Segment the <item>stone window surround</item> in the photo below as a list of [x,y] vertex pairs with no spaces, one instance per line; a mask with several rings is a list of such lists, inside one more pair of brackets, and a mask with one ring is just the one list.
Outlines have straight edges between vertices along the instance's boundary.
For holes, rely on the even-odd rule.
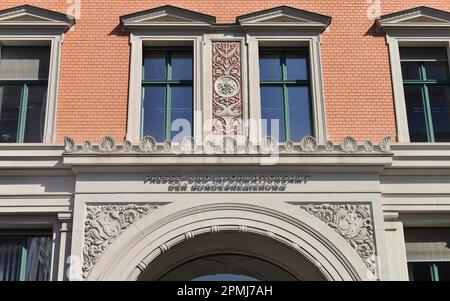
[[[324,92],[322,78],[322,74],[320,50],[320,38],[319,34],[313,33],[291,34],[288,31],[284,32],[277,32],[277,34],[262,35],[258,33],[247,34],[246,40],[248,45],[249,69],[249,93],[252,100],[252,106],[250,106],[250,120],[261,120],[261,114],[260,86],[259,69],[259,46],[266,46],[277,47],[290,46],[308,47],[309,55],[309,66],[311,89],[311,110],[313,121],[313,125],[314,135],[317,141],[324,144],[327,140],[326,127],[326,119],[324,101]],[[250,129],[250,131],[257,131],[257,133],[251,132],[251,137],[261,137],[262,125],[260,121],[257,128]]]
[[405,97],[404,93],[400,57],[400,47],[407,46],[417,47],[424,46],[447,47],[448,58],[450,59],[450,34],[440,31],[432,33],[428,32],[415,31],[409,32],[410,31],[396,32],[395,31],[386,34],[386,38],[389,49],[389,56],[391,64],[391,72],[395,107],[395,111],[397,123],[397,134],[399,143],[410,143],[409,131],[407,117]]
[[[311,85],[311,98],[315,137],[320,143],[326,143],[326,130],[322,75],[320,60],[320,41],[318,33],[310,33],[294,34],[287,30],[268,35],[261,35],[256,32],[252,34],[244,34],[240,31],[234,31],[230,35],[226,30],[215,33],[209,33],[193,30],[186,34],[185,32],[172,30],[165,33],[156,33],[153,30],[150,36],[145,30],[130,34],[131,52],[128,119],[126,139],[134,143],[138,143],[140,139],[142,91],[141,87],[142,71],[142,59],[143,47],[152,45],[159,46],[192,45],[193,51],[194,110],[193,135],[196,143],[202,143],[204,137],[210,135],[211,131],[205,124],[211,117],[211,76],[210,72],[211,66],[211,41],[238,41],[242,43],[242,72],[243,86],[248,88],[243,90],[244,118],[244,123],[248,120],[260,120],[261,113],[260,102],[259,71],[259,46],[267,44],[271,46],[306,46],[309,50]],[[261,122],[244,128],[244,136],[258,137],[257,141],[251,141],[257,145],[261,137]]]
[[57,103],[59,84],[61,53],[61,49],[64,34],[48,33],[42,31],[36,32],[29,31],[25,33],[14,32],[10,34],[7,29],[0,31],[0,52],[2,46],[50,46],[50,61],[47,90],[46,111],[44,129],[44,133],[42,143],[47,144],[54,144],[56,141],[56,119]]
[[189,35],[185,35],[181,31],[173,33],[158,35],[153,33],[153,35],[148,35],[145,33],[130,33],[131,52],[130,69],[129,92],[127,133],[125,138],[133,143],[139,143],[141,130],[142,102],[142,89],[141,85],[142,81],[143,50],[144,46],[192,46],[193,50],[193,110],[194,114],[193,123],[193,135],[196,140],[201,140],[202,119],[196,116],[202,107],[200,92],[202,87],[201,72],[201,66],[202,40],[202,36],[193,32]]

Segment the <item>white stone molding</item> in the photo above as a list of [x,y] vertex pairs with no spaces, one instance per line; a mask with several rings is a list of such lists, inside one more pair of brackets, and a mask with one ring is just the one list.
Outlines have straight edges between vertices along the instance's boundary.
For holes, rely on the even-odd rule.
[[251,106],[249,106],[249,118],[256,123],[250,123],[249,130],[249,136],[253,143],[257,143],[262,138],[261,105],[259,69],[259,47],[269,46],[274,47],[283,47],[287,46],[306,47],[308,48],[310,70],[309,76],[311,84],[311,112],[315,139],[322,144],[327,140],[326,125],[325,99],[323,85],[320,49],[320,30],[309,31],[297,29],[295,32],[290,29],[282,27],[275,30],[260,31],[252,28],[247,31],[246,41],[247,45],[249,62],[248,67],[249,99],[251,99]]
[[330,17],[311,12],[306,11],[286,6],[280,6],[278,7],[272,8],[240,16],[236,18],[236,22],[245,28],[259,28],[266,29],[272,27],[277,27],[302,28],[314,29],[322,31],[329,26],[331,19]]
[[157,208],[158,207],[147,204],[132,204],[122,205],[88,205],[86,208],[86,213],[84,233],[83,261],[82,272],[83,277],[85,279],[99,258],[105,250],[114,240],[118,236],[128,227],[136,221]]
[[279,144],[277,140],[270,136],[264,137],[255,147],[249,139],[243,145],[239,145],[235,136],[225,136],[221,135],[217,141],[207,139],[203,144],[192,137],[185,137],[178,143],[173,143],[169,140],[159,144],[152,136],[146,136],[141,139],[138,144],[134,144],[130,141],[126,140],[121,144],[116,144],[113,138],[106,136],[102,138],[98,144],[93,144],[89,141],[85,141],[83,144],[79,145],[70,137],[64,137],[64,155],[75,154],[80,155],[84,154],[119,153],[126,153],[130,154],[139,153],[154,155],[168,154],[179,155],[195,154],[204,155],[237,154],[272,154],[270,153],[306,155],[309,154],[338,153],[349,154],[356,153],[391,154],[391,139],[389,136],[384,138],[376,145],[369,141],[365,141],[360,144],[351,136],[344,137],[340,143],[339,147],[334,147],[332,142],[328,140],[326,144],[319,144],[315,138],[311,136],[304,137],[298,142],[288,141],[283,144]]
[[383,29],[397,29],[401,28],[411,30],[437,28],[450,28],[450,12],[440,10],[428,7],[422,6],[382,16],[377,21],[378,26]]
[[312,152],[316,152],[318,148],[318,144],[315,138],[311,136],[306,136],[305,138],[304,136],[300,142],[300,147],[303,152],[311,153]]
[[99,150],[103,152],[111,152],[115,150],[116,149],[116,145],[114,139],[110,136],[106,136],[102,138],[99,143]]
[[374,228],[370,205],[354,204],[309,204],[299,206],[321,220],[338,233],[349,243],[351,247],[355,249],[369,270],[375,275],[376,273],[376,263],[375,259],[376,255],[376,250],[374,232]]
[[138,28],[128,28],[131,30],[130,39],[131,48],[130,65],[130,74],[129,87],[127,128],[126,139],[135,145],[143,137],[141,126],[142,120],[142,75],[143,53],[144,47],[159,46],[192,46],[193,52],[193,107],[194,117],[192,126],[193,128],[193,135],[197,141],[202,141],[202,132],[203,122],[201,113],[203,106],[202,97],[203,77],[201,73],[202,59],[202,41],[203,31],[193,30],[186,32],[186,28],[174,28],[169,31],[158,30],[150,26],[143,25]]
[[3,10],[0,11],[0,49],[2,44],[24,46],[46,45],[51,47],[46,106],[46,110],[43,139],[43,144],[53,144],[56,140],[56,119],[59,84],[61,52],[65,32],[74,25],[75,21],[74,17],[64,14],[28,5],[24,5]]
[[29,27],[36,28],[41,27],[50,28],[54,28],[66,30],[75,24],[75,20],[73,16],[29,5],[21,5],[23,6],[14,7],[0,11],[0,28],[5,27],[14,28],[12,27],[19,28]]
[[215,23],[215,17],[168,5],[127,15],[121,17],[121,24],[130,31],[130,36],[131,52],[127,128],[126,139],[133,143],[137,143],[142,136],[141,122],[142,114],[142,90],[141,86],[142,78],[142,64],[143,50],[144,46],[192,46],[193,50],[193,107],[194,117],[192,126],[193,128],[193,135],[198,141],[202,141],[202,132],[203,122],[201,117],[201,113],[203,105],[202,97],[203,77],[201,73],[201,69],[203,64],[202,44],[203,34],[211,25]]
[[415,47],[431,46],[442,47],[446,47],[450,59],[450,33],[448,29],[450,28],[450,13],[423,6],[382,16],[375,22],[377,26],[386,33],[386,39],[389,49],[389,55],[394,98],[398,143],[409,143],[410,141],[402,74],[400,58],[400,47],[408,46]]
[[131,30],[134,30],[142,28],[156,28],[160,27],[169,28],[196,28],[209,27],[216,22],[216,17],[176,7],[170,5],[166,5],[155,8],[123,16],[120,18],[122,25]]
[[279,204],[272,206],[261,206],[233,202],[223,203],[204,204],[195,201],[187,203],[168,204],[158,210],[158,215],[148,214],[135,222],[133,226],[123,231],[105,251],[94,266],[86,280],[136,280],[142,272],[143,267],[149,266],[152,261],[175,246],[187,240],[193,239],[206,234],[214,235],[230,231],[246,235],[250,233],[265,237],[269,241],[275,241],[297,251],[302,256],[313,265],[320,266],[319,271],[328,280],[374,280],[373,275],[368,275],[368,269],[345,239],[328,226],[321,226],[323,222],[301,208],[294,210],[292,204]]

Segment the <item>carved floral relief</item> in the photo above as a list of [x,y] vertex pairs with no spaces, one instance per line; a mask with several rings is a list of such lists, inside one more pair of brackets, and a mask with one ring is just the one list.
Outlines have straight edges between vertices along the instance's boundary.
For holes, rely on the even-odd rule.
[[158,207],[147,204],[140,205],[138,204],[128,204],[126,205],[101,205],[87,206],[87,210],[85,222],[84,235],[83,261],[82,272],[83,278],[86,278],[93,267],[103,253],[114,240],[120,234],[129,226],[142,217]]
[[241,70],[241,42],[218,41],[212,42],[212,72],[213,90],[212,103],[213,133],[221,135],[237,135],[242,134],[242,125],[243,112]]
[[376,249],[374,241],[374,230],[369,205],[351,204],[338,204],[334,205],[330,204],[309,204],[300,206],[300,207],[321,220],[343,237],[358,254],[366,265],[369,270],[374,274],[376,273],[376,263],[375,261]]

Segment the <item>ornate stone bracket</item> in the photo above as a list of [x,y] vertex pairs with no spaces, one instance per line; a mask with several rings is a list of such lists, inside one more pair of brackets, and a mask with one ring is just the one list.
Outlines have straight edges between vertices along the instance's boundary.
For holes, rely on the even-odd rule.
[[309,204],[307,205],[301,205],[300,207],[318,218],[332,228],[346,240],[350,245],[356,251],[373,275],[376,275],[376,263],[375,259],[376,255],[376,247],[374,241],[374,229],[369,205],[351,204],[338,204],[334,205],[330,204]]
[[391,137],[385,137],[376,145],[369,141],[358,144],[356,140],[350,136],[344,137],[338,145],[334,145],[331,141],[327,141],[324,145],[319,145],[315,138],[311,136],[303,137],[300,142],[287,141],[281,144],[273,137],[264,137],[258,145],[253,145],[249,140],[240,145],[233,136],[228,136],[224,135],[220,143],[209,140],[204,141],[203,144],[198,144],[193,137],[184,137],[180,143],[173,143],[169,140],[159,144],[152,136],[146,136],[142,138],[139,144],[134,145],[129,141],[124,141],[122,145],[118,145],[111,136],[106,136],[101,139],[97,145],[93,145],[89,140],[78,146],[74,139],[67,137],[64,138],[65,146],[64,153],[124,153],[165,154],[169,153],[178,154],[203,154],[207,155],[218,154],[312,154],[340,153],[349,154],[355,153],[366,154],[382,153],[387,154],[391,153]]
[[82,272],[83,278],[86,278],[93,267],[108,246],[128,227],[136,221],[157,208],[158,207],[147,204],[128,204],[126,205],[91,205],[87,206],[87,210],[85,222],[84,235],[83,261]]

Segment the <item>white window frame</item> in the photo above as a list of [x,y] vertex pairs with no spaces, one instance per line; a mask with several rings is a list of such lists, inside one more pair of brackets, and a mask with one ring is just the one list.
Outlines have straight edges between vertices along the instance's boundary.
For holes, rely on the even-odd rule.
[[[262,137],[261,104],[260,86],[259,53],[259,48],[261,44],[266,43],[279,47],[297,45],[300,47],[307,47],[309,55],[310,76],[311,90],[311,104],[313,123],[314,136],[320,143],[324,144],[327,140],[326,124],[325,101],[321,63],[320,56],[320,38],[318,34],[312,34],[294,35],[288,32],[284,34],[281,32],[272,35],[262,34],[248,34],[247,39],[249,58],[249,98],[253,100],[250,106],[250,120],[260,120],[256,128],[250,128],[250,137],[258,137],[259,141]],[[256,141],[251,142],[256,143]]]
[[[401,143],[410,143],[410,139],[404,90],[400,56],[400,47],[406,46],[413,47],[446,47],[448,59],[450,60],[450,33],[446,33],[442,31],[433,33],[427,32],[394,31],[387,34],[386,38],[389,49],[389,56],[391,64],[391,71],[395,108],[398,142]],[[450,63],[449,65],[449,73],[450,71]]]
[[13,46],[29,46],[46,45],[51,47],[50,56],[48,81],[46,107],[46,112],[43,139],[41,144],[52,144],[56,143],[56,118],[59,86],[61,55],[61,50],[64,39],[64,33],[75,24],[75,17],[29,5],[23,5],[0,11],[0,45]]
[[44,126],[44,131],[42,143],[45,144],[54,144],[56,141],[56,122],[57,104],[59,88],[60,67],[61,55],[61,46],[63,42],[63,34],[48,35],[42,34],[35,34],[15,35],[2,33],[0,36],[0,54],[2,45],[9,46],[51,46],[50,55],[49,70],[47,92],[45,121]]
[[188,42],[193,47],[193,116],[192,132],[195,140],[201,139],[202,117],[198,112],[202,111],[201,94],[201,78],[200,74],[201,70],[201,55],[202,35],[184,35],[181,33],[172,33],[169,35],[148,35],[144,33],[140,34],[130,34],[131,52],[130,71],[129,90],[128,113],[128,118],[126,139],[133,143],[137,143],[141,140],[142,96],[142,74],[143,54],[144,46],[151,46],[152,44],[160,46],[165,45],[187,45]]

